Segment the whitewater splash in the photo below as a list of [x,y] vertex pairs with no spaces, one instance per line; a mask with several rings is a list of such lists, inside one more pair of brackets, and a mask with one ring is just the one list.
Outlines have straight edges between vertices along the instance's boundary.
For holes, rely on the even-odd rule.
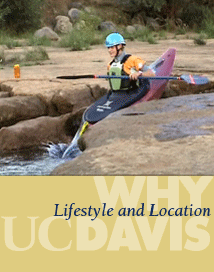
[[50,157],[55,158],[65,159],[65,160],[69,159],[73,159],[82,154],[82,152],[79,148],[78,143],[78,141],[81,136],[83,132],[83,129],[86,129],[87,125],[88,124],[82,125],[81,125],[75,136],[70,144],[60,143],[56,144],[50,143],[51,144],[46,144],[45,148],[48,152]]

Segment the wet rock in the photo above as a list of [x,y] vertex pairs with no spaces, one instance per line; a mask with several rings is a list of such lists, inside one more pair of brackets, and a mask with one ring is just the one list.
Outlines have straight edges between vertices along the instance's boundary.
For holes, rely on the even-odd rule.
[[48,114],[47,113],[47,109],[46,105],[39,97],[27,96],[15,96],[17,97],[4,98],[0,99],[0,109],[1,107],[0,116],[0,127],[11,124],[13,124],[21,120],[25,120]]
[[34,36],[38,38],[42,38],[45,37],[51,40],[55,40],[55,41],[59,40],[60,37],[59,37],[57,33],[53,31],[50,27],[44,27],[40,29],[35,32]]
[[54,30],[57,32],[65,34],[71,32],[73,27],[71,22],[70,21],[69,17],[65,16],[57,16],[56,19],[56,26]]
[[70,114],[66,114],[68,115],[63,115],[59,117],[42,116],[31,120],[23,121],[19,122],[16,124],[8,127],[4,127],[0,129],[0,152],[5,151],[18,150],[31,147],[38,146],[45,144],[49,142],[53,142],[57,143],[59,142],[68,143],[71,141],[72,137],[66,133],[65,128],[65,122],[70,118]]
[[70,136],[74,137],[76,133],[80,126],[82,119],[83,114],[87,107],[85,107],[80,109],[75,113],[70,115],[68,119],[65,121],[64,128],[66,135],[72,135]]

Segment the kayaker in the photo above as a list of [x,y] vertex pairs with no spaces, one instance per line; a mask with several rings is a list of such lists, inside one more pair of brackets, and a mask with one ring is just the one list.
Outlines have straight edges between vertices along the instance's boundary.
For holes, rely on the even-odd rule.
[[128,54],[126,54],[125,49],[126,43],[123,36],[118,33],[112,33],[107,36],[105,44],[112,59],[112,61],[107,65],[108,75],[113,75],[117,76],[126,75],[130,76],[130,80],[112,79],[109,80],[112,91],[127,90],[131,89],[136,88],[139,83],[137,81],[139,76],[152,77],[156,75],[153,70],[148,69],[145,63],[147,62],[138,57]]

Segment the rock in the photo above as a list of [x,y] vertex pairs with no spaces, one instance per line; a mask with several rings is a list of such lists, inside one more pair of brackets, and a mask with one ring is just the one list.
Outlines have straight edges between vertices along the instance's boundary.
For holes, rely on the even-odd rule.
[[92,84],[94,85],[88,85],[77,87],[76,86],[75,91],[71,92],[70,90],[61,90],[54,95],[51,101],[51,102],[57,110],[58,114],[64,114],[70,112],[75,112],[80,109],[89,105],[90,105],[106,93],[106,89],[96,84]]
[[57,32],[65,34],[71,32],[73,27],[72,28],[72,23],[70,21],[69,17],[65,16],[57,16],[56,19],[56,26],[54,30]]
[[5,151],[18,150],[22,149],[41,145],[45,143],[51,142],[58,143],[58,142],[69,143],[73,137],[67,135],[65,129],[65,125],[66,121],[70,118],[70,114],[66,114],[68,115],[63,115],[59,117],[55,117],[45,116],[40,117],[30,120],[18,122],[17,124],[8,127],[4,127],[0,129],[0,152]]
[[143,25],[141,24],[134,24],[133,26],[136,30],[137,31],[143,31],[147,28]]
[[8,49],[9,48],[5,45],[0,45],[0,51],[3,51]]
[[130,25],[126,27],[126,31],[131,34],[135,33],[136,31],[135,27]]
[[195,95],[182,96],[136,104],[130,108],[127,108],[114,113],[95,125],[87,129],[80,141],[80,146],[86,148],[82,154],[74,160],[61,165],[50,174],[55,175],[98,175],[102,176],[109,175],[167,175],[165,176],[174,175],[213,175],[214,131],[214,94],[199,94]]
[[86,107],[79,109],[76,113],[72,114],[70,114],[69,118],[65,121],[64,128],[66,135],[72,135],[70,136],[74,137],[76,133],[80,126],[82,119],[83,114],[87,107]]
[[146,18],[146,13],[142,11],[141,13],[137,14],[132,18],[130,23],[132,24],[130,25],[134,25],[136,24],[141,25],[145,25],[145,21],[147,21],[143,18]]
[[44,79],[21,79],[17,80],[7,80],[0,83],[1,91],[9,92],[13,96],[36,96],[41,98],[41,101],[43,101],[47,108],[47,115],[57,115],[66,113],[71,112],[75,112],[81,108],[89,105],[107,92],[108,88],[108,82],[100,80],[98,85],[94,83],[94,79],[89,79],[85,80],[73,80],[75,81],[67,80],[60,80],[56,79],[52,80]]
[[80,9],[84,9],[84,7],[82,3],[80,2],[72,2],[68,4],[68,6],[69,10],[73,8]]
[[165,90],[162,96],[162,98],[173,97],[173,96],[188,95],[193,94],[208,93],[213,92],[214,86],[214,82],[212,82],[212,81],[207,84],[199,85],[194,85],[188,84],[184,81],[175,80],[171,80],[167,85]]
[[159,31],[160,30],[160,26],[156,20],[150,17],[147,17],[146,21],[146,25],[150,28],[155,31]]
[[76,23],[80,17],[80,16],[82,12],[76,8],[72,8],[68,11],[68,15],[70,18],[72,23]]
[[4,49],[0,47],[0,63],[4,64],[5,62],[5,50]]
[[47,113],[47,107],[45,103],[38,97],[34,96],[13,96],[15,97],[5,98],[1,98],[0,101],[0,109],[1,107],[0,116],[0,127],[7,125],[13,124],[21,120],[25,120],[48,114]]
[[10,97],[10,93],[8,92],[0,92],[0,98],[3,98]]
[[89,7],[85,7],[84,10],[84,12],[89,13],[89,14],[93,13],[93,8]]
[[60,37],[59,37],[57,33],[53,31],[50,27],[44,27],[40,29],[35,32],[34,36],[38,38],[42,38],[45,37],[51,40],[55,40],[55,41],[59,40]]
[[15,55],[14,52],[10,51],[7,51],[5,54],[4,63],[7,64],[11,64],[11,65],[18,62],[18,63],[24,60],[25,59],[25,55],[27,53],[23,51],[17,52]]
[[110,21],[104,21],[106,22],[102,22],[99,26],[98,29],[102,31],[110,31],[114,32],[116,31],[116,27],[114,23]]

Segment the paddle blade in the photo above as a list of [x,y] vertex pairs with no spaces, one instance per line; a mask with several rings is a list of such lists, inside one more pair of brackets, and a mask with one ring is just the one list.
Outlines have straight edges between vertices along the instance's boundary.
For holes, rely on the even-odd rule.
[[95,76],[93,75],[77,75],[75,76],[58,76],[55,78],[60,79],[76,79],[91,78],[95,78]]
[[182,75],[180,78],[180,79],[185,81],[190,84],[199,85],[203,85],[209,83],[209,81],[207,77],[198,75]]

